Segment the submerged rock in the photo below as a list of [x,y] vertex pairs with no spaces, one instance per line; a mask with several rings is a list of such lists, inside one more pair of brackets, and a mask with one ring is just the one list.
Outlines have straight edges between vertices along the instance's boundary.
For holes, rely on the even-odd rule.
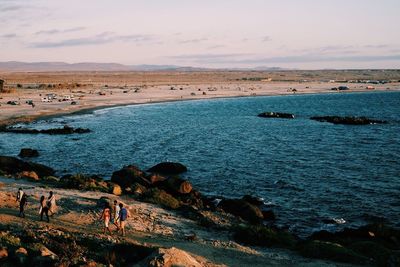
[[258,113],[258,117],[269,118],[282,118],[291,119],[295,118],[295,115],[293,114],[287,113],[271,112],[264,112],[259,114]]
[[22,158],[27,157],[37,157],[39,156],[39,152],[37,150],[28,148],[22,148],[18,156]]
[[41,130],[24,128],[6,127],[0,128],[0,131],[5,132],[21,134],[41,134],[58,135],[75,134],[75,133],[79,134],[88,133],[92,131],[90,129],[80,128],[74,128],[67,125],[66,125],[62,128],[45,129]]
[[180,174],[187,171],[187,167],[180,163],[170,162],[162,162],[148,169],[148,172],[155,173],[170,175],[175,175]]
[[327,122],[335,124],[356,125],[360,125],[379,124],[385,124],[388,122],[387,121],[372,119],[365,117],[350,117],[330,116],[316,116],[309,119],[314,120],[321,122]]

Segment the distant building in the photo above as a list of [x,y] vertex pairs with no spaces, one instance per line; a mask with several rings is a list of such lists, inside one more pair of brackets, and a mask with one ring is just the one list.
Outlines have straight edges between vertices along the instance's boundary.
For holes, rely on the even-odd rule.
[[4,80],[0,79],[0,92],[4,91],[3,90],[4,82]]

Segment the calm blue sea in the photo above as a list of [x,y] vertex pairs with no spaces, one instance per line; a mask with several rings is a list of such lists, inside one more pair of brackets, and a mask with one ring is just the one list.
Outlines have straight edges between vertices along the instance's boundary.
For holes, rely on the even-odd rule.
[[[59,170],[59,174],[76,173],[99,174],[107,178],[116,170],[127,164],[134,164],[146,169],[162,161],[174,161],[184,163],[190,171],[185,175],[202,193],[229,197],[240,197],[246,193],[261,197],[273,208],[278,217],[278,224],[287,226],[295,232],[306,234],[319,229],[333,230],[346,226],[357,226],[373,220],[385,220],[400,228],[400,92],[372,92],[368,93],[341,93],[318,95],[299,95],[206,100],[129,106],[99,110],[89,114],[69,116],[35,122],[30,127],[43,128],[58,127],[65,123],[74,127],[90,128],[93,132],[88,134],[63,136],[0,134],[0,155],[17,155],[22,147],[37,148],[42,156],[34,160]],[[309,117],[319,115],[365,116],[389,121],[389,124],[360,126],[337,125],[312,121]],[[296,113],[296,120],[258,118],[257,114],[266,111]],[[333,219],[340,224],[329,223]]]

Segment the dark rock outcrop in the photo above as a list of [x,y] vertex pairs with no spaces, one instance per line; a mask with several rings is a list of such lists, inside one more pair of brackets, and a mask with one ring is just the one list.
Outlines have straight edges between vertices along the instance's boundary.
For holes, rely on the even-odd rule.
[[168,175],[175,175],[180,174],[187,171],[187,167],[180,163],[170,162],[163,162],[154,166],[147,170],[148,172],[155,173],[163,174]]
[[174,197],[163,190],[161,190],[157,188],[153,188],[149,190],[148,190],[142,195],[141,200],[155,204],[157,204],[169,209],[176,209],[180,207],[181,205],[180,201],[178,200]]
[[355,229],[346,228],[342,231],[334,233],[326,231],[321,231],[313,234],[308,240],[300,251],[305,256],[355,263],[364,263],[367,258],[370,264],[381,266],[399,266],[400,262],[400,231],[396,229],[388,227],[383,224],[378,223],[368,225]]
[[248,221],[252,223],[260,223],[263,219],[264,217],[260,209],[256,206],[251,204],[246,201],[239,199],[224,199],[218,204],[218,208],[220,208],[226,212],[242,218],[244,220]]
[[111,181],[121,186],[124,191],[127,188],[132,186],[133,184],[138,183],[145,186],[149,186],[150,182],[146,179],[145,173],[136,166],[132,165],[127,165],[129,166],[124,166],[122,169],[117,171],[112,174]]
[[0,131],[4,132],[22,134],[42,134],[57,135],[78,134],[88,133],[92,131],[90,129],[80,128],[74,128],[67,125],[66,124],[63,128],[45,129],[41,130],[35,129],[22,128],[10,127],[4,127],[0,128]]
[[23,161],[19,159],[14,157],[4,156],[0,156],[0,170],[8,174],[14,175],[21,172],[26,171],[32,171],[36,173],[40,178],[42,177],[49,176],[53,176],[55,172],[52,168],[49,167],[41,164],[30,162]]
[[360,125],[379,124],[385,124],[388,122],[387,121],[372,119],[365,117],[350,117],[330,116],[316,116],[309,119],[314,120],[321,122],[327,122],[335,124],[356,125]]
[[258,117],[269,118],[282,118],[291,119],[295,118],[295,115],[293,114],[287,113],[271,112],[264,112],[259,114],[258,113]]
[[239,242],[250,245],[274,247],[280,247],[292,249],[297,245],[298,239],[297,237],[285,231],[274,229],[261,225],[252,226],[247,225],[237,226],[234,230],[234,239]]
[[39,156],[39,152],[37,150],[28,148],[22,148],[18,156],[22,158],[29,157],[37,157]]
[[108,192],[113,189],[112,188],[112,184],[111,186],[105,181],[100,177],[95,175],[90,175],[92,176],[81,174],[76,174],[72,175],[66,175],[62,177],[60,181],[62,186],[62,187],[72,189],[84,190],[89,191],[93,191]]
[[166,180],[157,184],[157,186],[165,189],[169,192],[174,195],[178,194],[189,194],[192,190],[193,188],[190,182],[184,179],[180,178],[176,176],[171,176]]

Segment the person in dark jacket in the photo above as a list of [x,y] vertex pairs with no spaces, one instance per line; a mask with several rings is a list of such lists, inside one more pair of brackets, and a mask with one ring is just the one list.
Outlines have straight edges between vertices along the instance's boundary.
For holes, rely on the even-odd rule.
[[24,212],[25,208],[27,205],[27,195],[25,194],[23,194],[20,200],[19,207],[20,210],[19,215],[20,217],[25,218],[25,214]]

